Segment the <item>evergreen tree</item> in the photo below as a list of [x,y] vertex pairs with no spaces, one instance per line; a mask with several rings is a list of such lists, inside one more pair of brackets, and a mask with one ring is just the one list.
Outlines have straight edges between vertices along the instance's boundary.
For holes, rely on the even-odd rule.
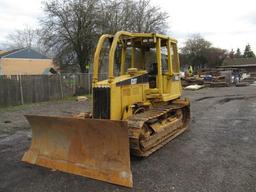
[[255,55],[253,51],[251,50],[251,46],[248,44],[247,44],[244,51],[244,57],[246,58],[255,57]]
[[231,49],[231,51],[229,52],[229,56],[232,60],[234,57],[235,53],[233,49]]
[[236,51],[235,56],[236,58],[240,58],[242,55],[240,50],[239,47]]

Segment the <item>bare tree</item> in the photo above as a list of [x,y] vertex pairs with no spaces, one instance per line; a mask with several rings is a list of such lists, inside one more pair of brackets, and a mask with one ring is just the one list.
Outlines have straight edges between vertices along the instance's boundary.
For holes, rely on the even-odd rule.
[[227,50],[219,48],[213,47],[210,48],[205,51],[205,56],[207,60],[207,67],[212,68],[220,66],[225,58],[227,57]]
[[166,28],[167,13],[161,11],[160,8],[150,5],[150,0],[80,0],[49,0],[44,3],[45,16],[41,20],[42,27],[41,34],[41,41],[46,47],[48,51],[51,50],[55,56],[55,58],[59,64],[68,64],[72,65],[78,63],[82,72],[87,72],[89,68],[88,66],[91,61],[93,51],[97,42],[98,37],[103,33],[110,33],[112,34],[120,30],[125,30],[135,32],[163,32]]
[[211,47],[211,43],[203,38],[201,35],[197,34],[193,34],[190,38],[186,40],[185,45],[181,50],[182,55],[186,56],[187,60],[189,62],[188,64],[193,66],[193,68],[199,68],[204,67],[205,64],[206,66],[207,60],[205,54],[206,50],[207,50]]
[[86,66],[89,63],[95,42],[96,24],[98,5],[98,0],[72,0],[68,1],[64,0],[52,0],[54,1],[45,2],[44,5],[45,17],[41,19],[42,28],[41,33],[41,41],[47,48],[53,52],[58,63],[63,64],[74,64],[78,63],[82,72],[87,72]]
[[195,69],[207,67],[215,67],[220,65],[225,58],[227,53],[227,51],[223,49],[212,47],[212,43],[206,40],[199,34],[195,34],[185,41],[185,46],[181,48],[181,56],[180,54],[181,60],[181,64],[184,65],[192,65]]
[[135,2],[135,14],[134,20],[133,25],[134,23],[134,31],[137,32],[153,32],[164,33],[166,32],[168,28],[167,21],[168,17],[169,17],[167,13],[162,11],[160,7],[154,6],[151,5],[151,1],[149,0],[140,0],[137,2]]
[[107,0],[102,2],[101,9],[101,20],[100,22],[102,31],[109,33],[114,33],[120,30],[125,30],[133,32],[155,32],[162,33],[166,32],[168,27],[167,23],[168,13],[161,11],[160,7],[152,6],[150,0]]
[[99,32],[102,33],[106,33],[113,34],[118,31],[123,30],[128,30],[132,24],[130,19],[133,15],[133,10],[134,8],[133,1],[129,0],[125,1],[120,0],[114,1],[116,0],[106,0],[101,2],[101,10],[99,15],[98,26],[100,30]]
[[7,45],[8,43],[9,48],[15,49],[19,48],[32,47],[36,47],[38,39],[38,34],[36,29],[33,29],[29,27],[27,27],[22,30],[17,30],[7,36],[8,41]]

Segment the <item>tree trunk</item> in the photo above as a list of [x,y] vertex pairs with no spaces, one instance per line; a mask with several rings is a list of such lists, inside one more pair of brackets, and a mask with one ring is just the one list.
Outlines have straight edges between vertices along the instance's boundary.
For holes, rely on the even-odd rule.
[[86,59],[84,55],[83,56],[84,51],[79,49],[76,51],[77,55],[77,59],[80,67],[81,73],[86,73],[86,67],[85,63]]
[[86,68],[84,63],[79,63],[80,68],[81,72],[82,73],[86,73],[86,71],[87,73]]

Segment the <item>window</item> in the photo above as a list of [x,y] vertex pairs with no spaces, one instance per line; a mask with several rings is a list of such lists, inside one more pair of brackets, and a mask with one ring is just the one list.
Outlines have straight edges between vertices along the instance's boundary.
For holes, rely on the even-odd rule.
[[177,44],[171,43],[171,48],[170,52],[171,52],[172,63],[172,67],[173,73],[179,73],[180,70],[179,61],[177,48]]
[[165,47],[161,47],[161,56],[162,68],[162,72],[168,72],[168,59],[167,54],[168,54],[166,45]]

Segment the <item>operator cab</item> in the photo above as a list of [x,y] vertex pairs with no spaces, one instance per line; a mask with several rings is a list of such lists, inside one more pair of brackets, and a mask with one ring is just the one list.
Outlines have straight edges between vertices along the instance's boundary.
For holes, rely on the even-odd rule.
[[[108,44],[103,48],[106,50],[104,54],[102,53],[106,58],[101,60],[100,68],[103,68],[105,72],[105,78],[108,78],[108,81],[111,82],[116,78],[126,75],[134,76],[147,74],[148,78],[149,89],[153,89],[152,90],[156,96],[156,91],[162,98],[166,96],[166,100],[170,99],[169,95],[174,95],[174,91],[178,89],[177,94],[181,91],[180,81],[179,74],[179,68],[180,70],[178,55],[177,44],[176,40],[175,40],[163,35],[153,34],[146,34],[140,33],[131,36],[123,34],[119,38],[115,43],[114,40],[115,36],[109,36],[107,41],[104,42]],[[111,50],[112,47],[115,47],[115,50]],[[96,74],[94,77],[94,81],[95,83],[95,78]],[[115,46],[112,46],[114,42]],[[106,74],[107,70],[109,74]],[[102,74],[102,71],[99,73]]]

